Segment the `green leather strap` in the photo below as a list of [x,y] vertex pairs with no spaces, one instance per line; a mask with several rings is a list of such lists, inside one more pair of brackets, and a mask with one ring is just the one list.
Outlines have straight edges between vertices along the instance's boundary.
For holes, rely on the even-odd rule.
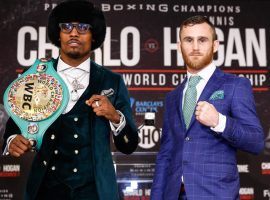
[[34,145],[32,146],[37,150],[39,150],[42,144],[43,136],[47,129],[59,116],[63,112],[67,105],[69,100],[69,93],[66,84],[54,69],[52,60],[44,59],[37,59],[33,65],[18,78],[9,85],[4,94],[4,106],[7,112],[20,129],[23,136],[28,139],[33,141]]

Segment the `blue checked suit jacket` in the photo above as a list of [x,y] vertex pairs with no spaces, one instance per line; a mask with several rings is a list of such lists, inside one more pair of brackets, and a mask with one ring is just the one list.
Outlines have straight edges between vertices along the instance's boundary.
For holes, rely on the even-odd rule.
[[[152,186],[151,196],[151,200],[177,200],[179,195],[181,182],[181,176],[183,176],[187,198],[189,200],[234,200],[239,199],[239,177],[237,168],[236,155],[237,149],[256,154],[260,152],[264,147],[264,134],[256,113],[254,100],[250,83],[248,79],[238,77],[234,75],[223,73],[220,69],[216,69],[214,73],[209,80],[198,101],[206,101],[214,105],[218,112],[219,112],[227,117],[226,127],[223,133],[217,133],[197,121],[194,116],[192,117],[190,127],[186,130],[182,112],[182,100],[185,81],[173,91],[168,94],[166,98],[164,119],[160,150],[157,156],[155,174]],[[220,99],[209,100],[211,96],[215,91],[224,91],[224,98]]]

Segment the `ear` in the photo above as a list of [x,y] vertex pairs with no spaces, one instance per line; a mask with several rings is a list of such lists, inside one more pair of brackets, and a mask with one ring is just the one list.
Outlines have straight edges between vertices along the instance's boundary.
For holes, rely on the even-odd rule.
[[219,45],[219,41],[217,40],[215,40],[213,46],[213,53],[216,53],[218,49]]
[[181,54],[182,56],[181,46],[181,42],[179,42],[181,41],[177,42],[177,49],[180,55]]

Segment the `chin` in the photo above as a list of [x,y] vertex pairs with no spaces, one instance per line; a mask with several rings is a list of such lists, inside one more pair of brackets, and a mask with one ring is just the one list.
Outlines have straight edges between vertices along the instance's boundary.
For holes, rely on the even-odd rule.
[[77,59],[83,56],[79,53],[77,52],[73,52],[71,53],[66,54],[71,58],[76,59]]

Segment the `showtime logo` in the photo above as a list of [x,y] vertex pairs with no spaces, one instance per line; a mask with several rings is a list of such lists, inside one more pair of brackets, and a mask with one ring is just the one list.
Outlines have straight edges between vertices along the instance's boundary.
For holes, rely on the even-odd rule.
[[254,200],[254,188],[240,188],[239,195],[240,193],[240,200]]
[[269,163],[263,162],[261,165],[262,173],[264,175],[266,174],[270,175],[270,163],[268,162]]

